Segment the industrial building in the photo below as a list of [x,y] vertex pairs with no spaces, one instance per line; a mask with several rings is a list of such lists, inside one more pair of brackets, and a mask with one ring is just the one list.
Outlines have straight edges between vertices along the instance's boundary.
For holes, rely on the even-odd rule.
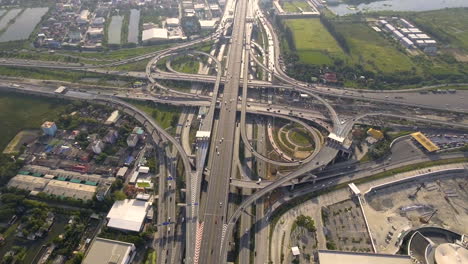
[[127,264],[131,263],[136,253],[136,248],[133,243],[129,243],[113,240],[101,238],[97,237],[91,244],[88,251],[84,257],[83,264]]
[[327,264],[348,263],[371,264],[414,264],[409,256],[398,255],[380,254],[369,253],[347,252],[327,250],[318,250],[318,264]]
[[127,199],[120,201],[116,201],[113,205],[107,216],[108,222],[107,227],[127,231],[140,232],[143,227],[147,212],[150,206],[149,202],[133,199]]
[[57,127],[55,123],[50,121],[45,121],[41,126],[41,128],[44,134],[50,136],[54,136],[57,130]]
[[167,40],[168,38],[168,33],[167,29],[163,28],[153,28],[145,30],[144,30],[142,34],[142,42],[145,43],[149,43],[158,41]]
[[81,184],[81,181],[77,180],[72,180],[68,181],[64,178],[59,177],[55,180],[53,175],[44,175],[35,173],[31,175],[27,175],[19,174],[12,178],[9,182],[7,186],[29,191],[33,193],[37,193],[42,192],[50,195],[54,195],[60,197],[68,197],[76,199],[84,200],[88,200],[92,199],[97,190],[96,184],[93,185],[89,184]]

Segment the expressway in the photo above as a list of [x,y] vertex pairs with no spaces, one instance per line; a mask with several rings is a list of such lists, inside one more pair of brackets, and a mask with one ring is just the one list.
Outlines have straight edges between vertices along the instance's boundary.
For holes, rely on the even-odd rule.
[[217,144],[214,148],[212,146],[210,151],[217,154],[212,155],[213,159],[212,164],[208,181],[208,190],[206,194],[206,202],[205,209],[201,223],[204,227],[201,239],[201,245],[199,259],[203,263],[218,263],[220,256],[220,244],[230,239],[223,239],[223,224],[226,220],[226,215],[229,187],[229,180],[233,163],[234,135],[234,127],[236,122],[237,102],[242,61],[242,54],[244,46],[244,37],[247,6],[246,0],[238,0],[236,4],[233,29],[231,37],[231,44],[228,53],[227,72],[226,76],[227,82],[225,83],[221,108],[219,115],[217,133],[212,136]]

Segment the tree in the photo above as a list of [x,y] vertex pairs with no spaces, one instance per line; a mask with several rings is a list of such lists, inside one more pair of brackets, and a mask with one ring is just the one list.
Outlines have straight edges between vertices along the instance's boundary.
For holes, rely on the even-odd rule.
[[122,191],[117,191],[112,195],[114,195],[114,199],[117,201],[119,201],[127,199],[127,198],[126,194]]

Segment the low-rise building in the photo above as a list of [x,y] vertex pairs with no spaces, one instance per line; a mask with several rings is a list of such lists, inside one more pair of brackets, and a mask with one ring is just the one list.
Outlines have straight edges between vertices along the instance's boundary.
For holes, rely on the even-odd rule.
[[127,264],[131,263],[136,253],[136,248],[134,244],[113,240],[101,238],[97,237],[91,244],[88,251],[84,257],[83,264]]
[[155,42],[160,41],[167,40],[168,38],[168,33],[167,29],[163,28],[153,28],[145,30],[144,30],[142,34],[142,42],[147,43]]
[[126,142],[129,147],[135,147],[137,144],[139,139],[137,134],[130,134],[127,138]]
[[94,153],[99,154],[101,153],[105,146],[103,142],[100,140],[98,140],[92,144],[92,149]]
[[105,125],[110,125],[116,123],[119,118],[120,118],[120,114],[118,110],[114,110],[105,122]]
[[50,121],[45,121],[41,126],[41,128],[45,135],[52,136],[54,136],[57,130],[57,127],[55,123]]
[[327,250],[318,250],[318,264],[327,264],[348,263],[371,264],[411,264],[413,263],[410,257],[401,255],[379,254],[369,253],[347,252]]
[[176,27],[180,25],[180,22],[178,18],[167,18],[166,21],[166,26],[171,27]]
[[118,137],[118,131],[117,131],[113,129],[111,129],[106,135],[103,139],[103,142],[111,144],[114,144],[116,141]]
[[211,20],[200,20],[199,22],[202,30],[210,30],[214,29],[218,21],[219,20],[213,19]]
[[150,206],[150,202],[140,200],[132,199],[126,199],[121,201],[116,201],[109,212],[107,216],[108,222],[107,227],[127,231],[141,232],[143,225],[147,212]]

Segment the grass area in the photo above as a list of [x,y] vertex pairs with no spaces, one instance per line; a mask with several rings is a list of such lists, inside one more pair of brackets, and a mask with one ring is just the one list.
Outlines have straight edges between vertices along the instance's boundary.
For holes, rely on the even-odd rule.
[[65,54],[76,55],[85,58],[96,59],[117,60],[121,60],[157,51],[167,48],[170,45],[166,44],[162,44],[158,45],[150,46],[145,46],[134,48],[130,48],[115,50],[111,50],[99,52],[74,52],[70,51],[66,52],[60,52]]
[[283,2],[282,4],[283,9],[287,12],[305,12],[310,11],[312,10],[308,4],[308,3],[301,1],[293,1],[291,2]]
[[47,120],[52,121],[56,120],[65,110],[67,103],[62,100],[48,98],[44,98],[26,95],[11,93],[0,92],[0,127],[2,128],[0,131],[0,150],[3,150],[10,140],[20,131],[24,129],[38,129],[43,122]]
[[194,74],[198,73],[199,67],[199,60],[194,57],[189,56],[185,56],[183,57],[179,57],[171,61],[171,65],[174,70],[178,72],[193,74]]
[[149,249],[146,254],[144,262],[144,264],[157,264],[157,252],[152,249]]
[[174,106],[159,104],[151,102],[129,101],[134,105],[147,113],[152,116],[156,123],[157,123],[164,129],[170,128],[175,131],[176,126],[180,115],[180,109]]
[[468,53],[468,8],[458,8],[456,9],[447,9],[432,11],[416,13],[409,16],[409,19],[416,23],[419,27],[435,37],[436,38],[442,41],[447,42],[453,47],[462,49]]
[[301,146],[308,146],[313,144],[312,138],[310,134],[305,131],[301,129],[295,129],[289,132],[289,137],[293,143],[298,145]]
[[149,188],[151,186],[150,183],[146,182],[137,182],[137,186],[141,188]]
[[[468,56],[460,51],[468,38],[465,33],[465,26],[462,22],[454,23],[454,27],[449,30],[453,36],[444,36],[449,42],[458,43],[458,49],[442,47],[439,55],[429,56],[420,51],[407,52],[403,46],[386,34],[375,32],[364,19],[368,18],[356,15],[337,17],[301,19],[286,19],[282,22],[292,33],[292,42],[287,29],[283,31],[282,50],[286,63],[290,65],[287,71],[292,77],[305,81],[310,81],[318,77],[325,71],[330,70],[337,73],[338,85],[349,87],[377,89],[404,89],[445,83],[468,82],[468,64],[456,60],[468,60]],[[426,30],[423,26],[419,27],[431,36],[437,36],[436,31],[431,29]],[[455,15],[459,12],[466,12],[467,9],[456,9],[459,11],[451,10],[444,11]],[[427,14],[423,13],[416,13],[414,21],[419,17]],[[377,19],[376,14],[366,15]],[[409,16],[407,12],[400,16]],[[465,17],[461,15],[461,21],[464,21]]]
[[397,48],[396,44],[384,38],[365,23],[336,23],[337,31],[341,33],[347,40],[350,47],[350,54],[347,58],[349,64],[357,64],[363,66],[364,69],[371,71],[380,72],[411,71],[415,65],[410,58]]
[[15,67],[5,66],[0,66],[0,76],[17,77],[21,77],[30,79],[51,80],[64,81],[77,83],[86,81],[86,83],[90,84],[107,85],[111,82],[113,86],[128,86],[139,79],[137,79],[130,77],[121,77],[113,76],[97,73],[91,73],[82,71],[62,70],[56,69],[34,68]]
[[331,57],[343,58],[344,54],[338,44],[322,24],[318,18],[314,18],[310,19],[291,19],[285,20],[285,25],[292,30],[295,44],[301,62],[315,64],[330,64],[332,61]]
[[132,71],[136,71],[145,72],[147,64],[152,59],[144,59],[146,60],[141,60],[139,61],[126,64],[113,67],[108,67],[109,70],[115,70]]

